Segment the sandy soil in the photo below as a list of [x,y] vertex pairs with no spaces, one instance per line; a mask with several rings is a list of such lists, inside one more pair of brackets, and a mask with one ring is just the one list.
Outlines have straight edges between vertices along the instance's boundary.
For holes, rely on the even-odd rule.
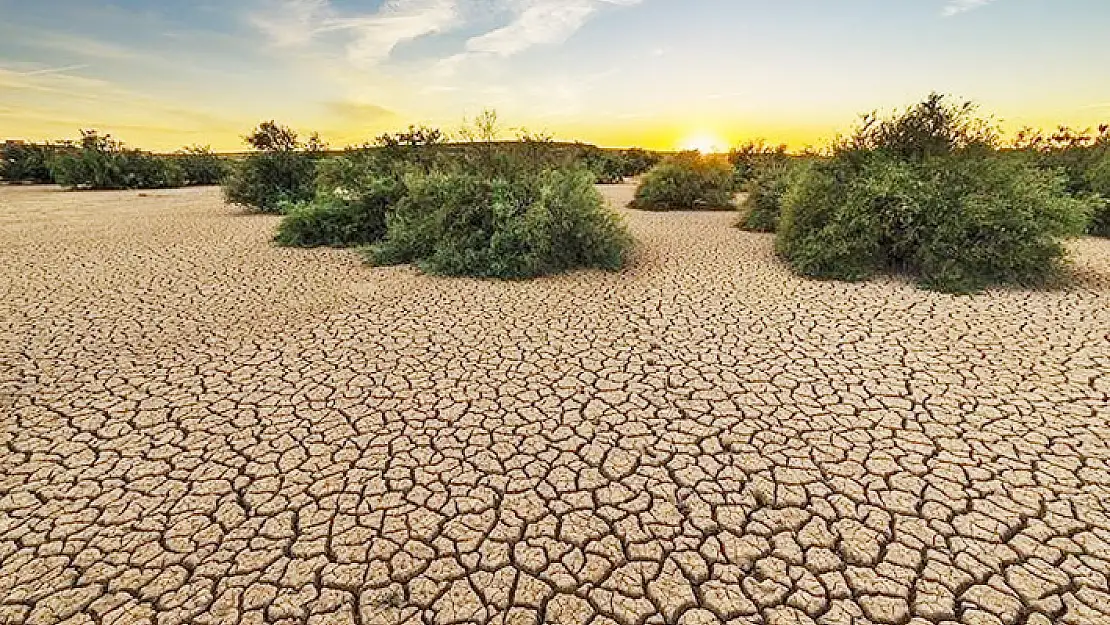
[[[215,189],[81,194],[17,187],[0,189],[0,623],[708,623],[1108,623],[1110,615],[1110,240],[1076,242],[1077,283],[1057,292],[994,291],[975,297],[940,296],[891,278],[850,285],[793,278],[772,256],[770,237],[730,229],[733,214],[625,214],[640,244],[633,266],[621,274],[586,272],[517,284],[425,277],[408,268],[367,269],[351,251],[278,249],[268,244],[277,220],[224,207]],[[632,197],[630,186],[605,190],[618,204]]]

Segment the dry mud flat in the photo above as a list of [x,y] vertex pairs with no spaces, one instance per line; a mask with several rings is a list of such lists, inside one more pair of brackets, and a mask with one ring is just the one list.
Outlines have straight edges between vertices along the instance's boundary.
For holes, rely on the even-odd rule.
[[[929,293],[892,279],[854,285],[797,280],[773,259],[770,238],[732,230],[730,214],[625,214],[640,244],[635,264],[621,275],[587,272],[524,283],[432,278],[404,268],[366,269],[352,252],[283,250],[268,244],[276,219],[243,215],[221,204],[217,190],[78,194],[0,187],[0,623],[692,623],[1096,624],[1110,622],[1110,240],[1076,242],[1077,282],[1072,289],[1043,292],[997,291],[970,298]],[[619,204],[629,187],[606,190]]]

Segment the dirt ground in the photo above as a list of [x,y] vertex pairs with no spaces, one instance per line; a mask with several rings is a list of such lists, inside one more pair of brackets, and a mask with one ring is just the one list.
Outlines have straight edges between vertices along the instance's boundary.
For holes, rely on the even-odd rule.
[[[728,213],[623,213],[640,244],[632,266],[620,274],[585,272],[521,283],[426,277],[409,268],[369,269],[351,251],[279,249],[269,244],[277,219],[227,208],[215,189],[77,194],[28,186],[0,188],[0,623],[621,623],[1100,624],[1110,617],[1110,240],[1075,242],[1076,284],[1056,291],[997,290],[969,298],[931,293],[894,278],[849,285],[794,278],[773,256],[771,236],[737,232]],[[623,185],[604,191],[619,206],[633,191]]]

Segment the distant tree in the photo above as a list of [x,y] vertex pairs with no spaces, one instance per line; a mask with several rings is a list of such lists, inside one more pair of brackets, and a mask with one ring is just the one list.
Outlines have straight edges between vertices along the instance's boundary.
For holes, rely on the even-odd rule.
[[292,152],[304,146],[298,141],[298,134],[292,129],[286,126],[282,126],[271,120],[260,124],[252,133],[244,137],[244,141],[255,150],[263,152]]

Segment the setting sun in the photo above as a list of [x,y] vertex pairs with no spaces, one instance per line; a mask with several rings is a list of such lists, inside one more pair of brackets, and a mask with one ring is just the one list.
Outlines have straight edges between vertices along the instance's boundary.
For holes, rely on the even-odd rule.
[[690,136],[682,141],[678,147],[682,150],[696,150],[704,154],[712,154],[727,151],[728,147],[728,143],[717,135],[709,133],[701,133]]

